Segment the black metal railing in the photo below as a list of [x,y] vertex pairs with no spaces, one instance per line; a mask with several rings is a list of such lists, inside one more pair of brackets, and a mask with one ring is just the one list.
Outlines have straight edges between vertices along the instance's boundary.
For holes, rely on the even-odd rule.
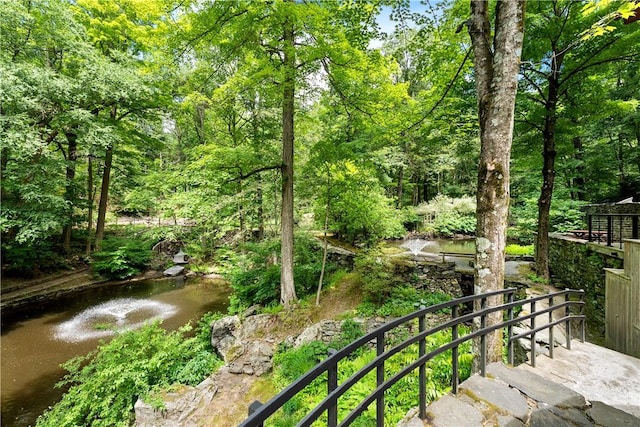
[[613,246],[614,241],[618,243],[621,249],[625,238],[638,239],[640,231],[640,214],[634,214],[628,213],[626,214],[591,214],[587,215],[588,229],[588,241],[606,241],[606,246]]
[[[531,340],[531,364],[535,366],[536,333],[549,328],[549,355],[553,358],[553,326],[565,324],[566,346],[570,349],[572,321],[580,322],[581,339],[584,343],[585,317],[582,313],[584,292],[580,290],[565,290],[525,300],[514,300],[517,292],[514,288],[460,298],[428,307],[424,307],[411,314],[389,322],[361,337],[339,350],[330,350],[329,356],[299,378],[265,404],[256,401],[249,408],[249,417],[241,423],[239,427],[262,427],[268,418],[317,378],[326,375],[327,381],[327,394],[321,402],[298,422],[297,426],[309,426],[326,412],[328,426],[348,426],[372,404],[376,401],[376,426],[384,426],[384,392],[407,375],[418,370],[419,417],[425,420],[427,403],[426,384],[426,364],[436,356],[450,350],[452,359],[452,392],[456,394],[459,381],[458,362],[458,349],[461,344],[474,339],[479,339],[480,373],[484,376],[486,372],[487,334],[507,328],[508,355],[511,365],[514,361],[514,343],[519,339],[529,336]],[[376,388],[354,408],[338,423],[338,399],[369,373],[376,371]],[[376,358],[338,385],[339,362],[359,349],[372,346],[376,347]],[[400,351],[418,343],[418,354],[416,359],[391,376],[385,377],[385,362]],[[389,333],[404,325],[414,325],[417,319],[418,325],[417,333],[398,344],[386,346],[386,339]],[[451,341],[429,352],[426,351],[426,338],[436,333],[447,329],[451,330]],[[444,310],[451,309],[451,319],[426,329],[426,315]],[[475,322],[480,325],[467,334],[459,336],[458,326]],[[529,321],[529,329],[514,336],[513,326]],[[488,326],[487,319],[492,313],[500,313],[502,321]],[[516,316],[515,310],[530,304],[529,314]],[[536,327],[536,319],[548,313],[548,322]],[[488,306],[488,301],[493,298],[502,299],[502,304]],[[546,300],[548,307],[537,309],[538,303]],[[572,308],[578,308],[577,313],[572,313]],[[474,307],[467,313],[470,305]]]

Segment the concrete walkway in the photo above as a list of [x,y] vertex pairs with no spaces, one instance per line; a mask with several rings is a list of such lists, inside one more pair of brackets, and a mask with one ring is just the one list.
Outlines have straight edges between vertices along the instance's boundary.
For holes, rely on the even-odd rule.
[[551,381],[564,385],[582,395],[589,401],[600,401],[634,415],[640,418],[640,359],[623,354],[591,343],[571,340],[571,351],[563,347],[555,347],[553,360],[547,356],[540,356],[536,358],[536,368],[526,364],[519,365],[518,369],[531,371]]

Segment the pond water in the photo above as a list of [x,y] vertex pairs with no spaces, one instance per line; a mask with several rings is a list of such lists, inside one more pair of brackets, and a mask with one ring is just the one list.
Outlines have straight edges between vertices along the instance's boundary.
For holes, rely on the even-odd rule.
[[413,252],[422,252],[436,254],[441,252],[460,253],[471,254],[475,253],[475,239],[431,239],[427,240],[423,239],[409,239],[402,241],[389,241],[385,244],[390,247],[396,247],[402,250]]
[[1,397],[2,416],[1,425],[5,427],[20,427],[33,425],[37,416],[61,398],[62,391],[53,387],[66,372],[58,366],[69,359],[90,352],[103,340],[108,340],[112,333],[108,330],[115,326],[123,329],[139,327],[147,319],[161,319],[164,329],[174,330],[210,311],[226,311],[231,288],[219,281],[195,278],[189,278],[186,282],[180,278],[141,281],[123,285],[106,285],[100,288],[81,292],[63,300],[56,300],[55,304],[33,310],[27,315],[2,320]]

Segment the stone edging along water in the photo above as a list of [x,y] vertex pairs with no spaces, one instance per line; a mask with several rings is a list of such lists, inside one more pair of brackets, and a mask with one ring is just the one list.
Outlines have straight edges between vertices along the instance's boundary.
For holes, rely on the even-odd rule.
[[[6,293],[3,289],[0,305],[3,320],[8,319],[23,312],[28,309],[41,309],[63,298],[89,290],[107,286],[121,286],[145,280],[161,278],[163,273],[156,271],[150,271],[126,280],[114,281],[106,279],[95,279],[88,273],[89,269],[84,269],[71,273],[66,273],[48,278],[30,282],[21,287],[13,286],[11,290]],[[84,273],[85,277],[80,279],[75,276],[79,273]],[[74,276],[76,280],[63,280]]]

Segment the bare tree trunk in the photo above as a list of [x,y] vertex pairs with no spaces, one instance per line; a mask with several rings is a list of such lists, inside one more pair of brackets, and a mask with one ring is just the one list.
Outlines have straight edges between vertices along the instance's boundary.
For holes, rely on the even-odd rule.
[[572,139],[574,150],[575,150],[574,157],[578,163],[575,172],[575,176],[572,183],[573,191],[572,190],[573,199],[582,201],[585,200],[585,179],[584,156],[584,149],[581,136],[577,136]]
[[327,167],[327,199],[324,222],[324,234],[323,232],[324,240],[323,257],[319,281],[317,290],[316,301],[316,306],[320,306],[320,297],[326,264],[327,257],[328,251],[328,244],[327,235],[329,220],[331,202],[331,172],[329,167]]
[[[519,63],[522,48],[524,21],[524,0],[497,1],[493,46],[489,45],[492,38],[488,7],[488,1],[472,0],[469,28],[475,60],[475,73],[481,141],[480,163],[478,170],[476,254],[475,261],[475,295],[504,288],[504,274],[510,174],[509,166]],[[487,337],[488,351],[487,362],[502,360],[502,331],[498,330]],[[500,312],[489,318],[489,324],[499,323],[503,318]],[[488,301],[489,306],[502,303],[502,298],[493,298]]]
[[264,238],[265,230],[264,207],[264,201],[262,185],[262,179],[260,174],[257,175],[258,186],[256,191],[257,193],[257,204],[258,226],[258,234],[257,236],[258,240],[262,240]]
[[239,220],[240,234],[244,233],[245,229],[245,212],[243,201],[243,181],[241,178],[238,183],[238,210]]
[[71,251],[71,237],[73,225],[73,219],[75,200],[75,179],[77,159],[77,134],[75,130],[70,130],[64,133],[68,142],[65,188],[65,200],[68,205],[69,213],[66,224],[63,231],[63,247],[65,252],[68,253]]
[[95,238],[95,250],[100,250],[102,241],[104,237],[104,232],[106,217],[107,203],[110,181],[110,173],[112,164],[113,148],[110,144],[107,148],[105,156],[104,168],[103,172],[99,204]]
[[88,207],[87,220],[87,231],[86,252],[86,256],[90,256],[91,252],[92,245],[92,241],[91,234],[92,236],[93,218],[94,197],[93,184],[93,160],[92,155],[88,155],[87,178],[87,203]]
[[295,77],[295,55],[293,22],[288,18],[284,25],[284,53],[283,110],[282,116],[283,130],[282,165],[282,197],[281,220],[281,239],[282,243],[281,254],[281,302],[286,308],[297,300],[294,283],[293,269],[294,255],[294,228],[293,205],[294,201],[293,192],[294,167],[293,163],[294,145],[294,111]]
[[397,194],[396,208],[401,208],[402,206],[403,191],[404,191],[403,187],[404,181],[404,168],[402,165],[399,169],[398,173]]
[[538,232],[536,238],[536,271],[539,276],[545,279],[549,279],[549,243],[550,221],[550,210],[553,193],[555,174],[555,163],[556,153],[555,142],[557,117],[556,113],[560,83],[560,71],[563,59],[563,54],[554,54],[552,60],[551,71],[548,77],[548,95],[545,104],[545,123],[543,131],[543,167],[542,171],[543,181],[540,196],[538,202]]

